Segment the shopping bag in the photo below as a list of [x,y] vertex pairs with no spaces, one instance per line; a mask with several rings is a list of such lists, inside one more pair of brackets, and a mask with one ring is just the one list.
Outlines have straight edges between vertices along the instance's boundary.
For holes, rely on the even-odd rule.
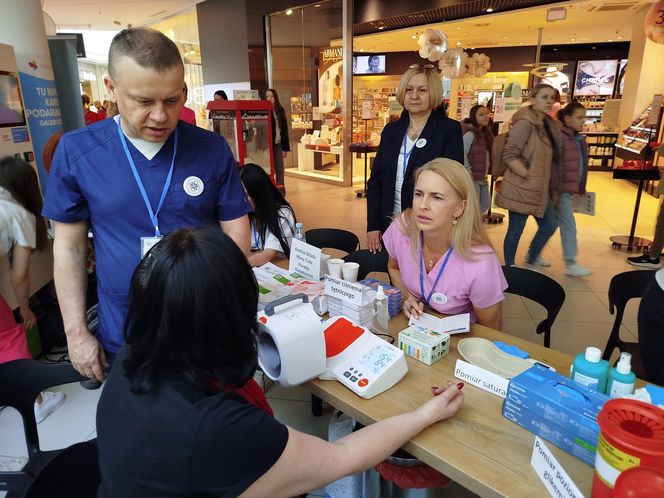
[[596,196],[595,192],[587,192],[583,194],[573,194],[572,199],[573,212],[593,216],[595,215],[595,206]]
[[[326,498],[380,498],[380,478],[376,470],[372,468],[364,472],[344,477],[325,486],[324,490]],[[352,433],[355,426],[355,420],[340,411],[336,411],[333,415],[328,428],[328,439],[331,443]]]

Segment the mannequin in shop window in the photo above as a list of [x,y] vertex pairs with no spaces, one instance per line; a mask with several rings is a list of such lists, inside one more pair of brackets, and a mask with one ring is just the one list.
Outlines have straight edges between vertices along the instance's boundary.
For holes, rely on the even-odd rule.
[[[275,89],[268,89],[266,92],[266,99],[272,103],[273,107],[272,132],[272,144],[274,160],[275,178],[277,185],[284,186],[284,160],[290,150],[288,124],[284,108],[280,103],[279,97]],[[285,186],[283,190],[285,195]]]
[[265,171],[259,166],[251,163],[244,165],[240,171],[240,177],[253,211],[249,216],[251,225],[252,237],[251,253],[248,258],[251,266],[258,266],[278,258],[289,258],[291,241],[295,232],[296,217],[292,207],[274,185]]
[[380,144],[373,165],[368,183],[367,206],[367,248],[373,252],[381,250],[381,234],[387,229],[395,215],[412,206],[414,182],[414,171],[420,166],[431,160],[439,157],[448,158],[463,163],[463,147],[461,126],[458,122],[447,117],[444,111],[439,108],[443,100],[443,90],[440,76],[432,64],[413,64],[402,76],[397,93],[397,100],[405,109],[399,120],[387,124],[383,130]]

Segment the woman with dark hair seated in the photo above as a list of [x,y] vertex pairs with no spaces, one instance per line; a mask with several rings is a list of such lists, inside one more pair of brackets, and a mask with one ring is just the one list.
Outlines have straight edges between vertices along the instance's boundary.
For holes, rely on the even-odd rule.
[[462,386],[449,383],[447,389],[432,388],[433,397],[412,412],[385,419],[332,444],[294,430],[273,419],[262,392],[251,379],[258,362],[254,335],[258,288],[244,254],[218,228],[176,229],[150,250],[134,273],[125,328],[126,345],[120,352],[103,391],[96,413],[101,479],[100,497],[171,497],[200,496],[235,497],[291,497],[318,488],[345,475],[356,473],[381,461],[427,426],[453,415],[463,402]]
[[264,169],[254,163],[248,163],[240,171],[240,177],[253,212],[249,214],[252,236],[251,255],[247,258],[252,267],[259,266],[278,257],[290,258],[290,246],[295,230],[296,219],[295,214],[291,206],[271,181]]

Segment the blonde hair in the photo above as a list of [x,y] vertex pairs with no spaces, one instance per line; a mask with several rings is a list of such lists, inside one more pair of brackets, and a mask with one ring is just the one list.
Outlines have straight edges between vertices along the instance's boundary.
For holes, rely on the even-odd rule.
[[400,105],[404,106],[406,88],[412,77],[418,74],[424,74],[429,88],[429,94],[430,106],[432,109],[438,107],[443,101],[443,91],[442,82],[437,71],[433,68],[427,68],[418,65],[417,67],[409,68],[403,75],[400,81],[396,97]]
[[532,87],[529,95],[531,99],[536,97],[538,93],[542,90],[547,89],[549,89],[555,92],[556,91],[554,87],[548,84],[544,83],[540,83]]
[[[489,246],[493,253],[493,247],[481,220],[479,204],[472,179],[464,166],[456,161],[446,158],[436,158],[426,163],[415,172],[415,185],[423,172],[429,171],[438,175],[446,181],[456,193],[460,201],[466,201],[462,214],[457,218],[457,223],[452,225],[449,242],[461,256],[467,259],[474,259],[471,249],[473,246],[484,245]],[[405,233],[409,233],[413,255],[417,261],[416,249],[420,246],[421,231],[417,228],[414,212],[410,209],[403,213],[409,221],[410,227],[405,229],[402,222],[400,227]]]

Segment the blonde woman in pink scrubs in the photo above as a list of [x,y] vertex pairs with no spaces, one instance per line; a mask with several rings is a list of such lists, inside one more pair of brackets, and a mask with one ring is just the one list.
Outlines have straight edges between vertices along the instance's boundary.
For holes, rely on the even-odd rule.
[[401,289],[404,297],[403,311],[406,317],[419,317],[426,305],[443,314],[454,315],[469,312],[472,321],[498,330],[502,329],[502,303],[507,285],[501,266],[481,221],[472,179],[462,164],[450,159],[438,158],[427,163],[416,172],[413,206],[396,217],[383,236],[383,241],[389,254],[389,273],[393,284]]

